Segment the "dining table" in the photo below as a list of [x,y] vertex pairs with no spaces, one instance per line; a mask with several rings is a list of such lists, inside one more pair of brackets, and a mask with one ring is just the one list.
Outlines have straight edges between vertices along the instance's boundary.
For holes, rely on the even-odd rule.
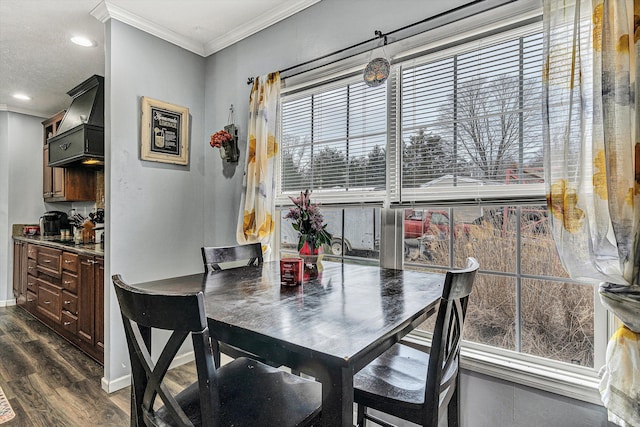
[[317,275],[306,278],[300,286],[282,286],[281,281],[280,262],[270,261],[257,266],[245,266],[207,273],[194,274],[140,283],[135,286],[161,292],[194,292],[203,291],[207,318],[212,338],[254,353],[277,365],[282,365],[311,377],[322,383],[322,400],[321,423],[326,426],[353,426],[353,376],[361,369],[426,320],[437,308],[442,292],[445,274],[411,270],[398,270],[344,262],[320,261]]

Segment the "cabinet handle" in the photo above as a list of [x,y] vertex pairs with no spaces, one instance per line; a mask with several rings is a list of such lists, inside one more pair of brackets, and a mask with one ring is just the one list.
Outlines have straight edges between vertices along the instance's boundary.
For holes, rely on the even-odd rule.
[[65,326],[68,326],[72,323],[67,321],[66,321],[62,324]]
[[66,264],[69,264],[73,262],[69,260],[64,260],[65,265]]
[[90,264],[94,264],[98,263],[94,260],[91,260],[91,259],[87,261],[89,265]]
[[28,269],[28,270],[32,270],[34,267],[33,266],[29,266]]
[[42,263],[51,263],[51,260],[46,259],[42,261],[44,262]]
[[35,299],[31,299],[27,298],[27,302],[33,302],[34,300]]
[[47,305],[52,303],[49,301],[43,301],[43,304],[47,304]]
[[66,285],[68,285],[72,283],[73,282],[69,281],[65,280],[64,283]]
[[71,301],[64,301],[65,306],[66,305],[70,305]]

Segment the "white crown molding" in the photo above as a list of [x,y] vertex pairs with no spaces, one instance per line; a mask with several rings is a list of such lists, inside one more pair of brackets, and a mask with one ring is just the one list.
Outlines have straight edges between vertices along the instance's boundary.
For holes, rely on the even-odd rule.
[[231,45],[303,10],[317,3],[322,0],[303,0],[293,1],[284,8],[279,8],[270,13],[264,14],[253,20],[242,24],[232,31],[228,32],[223,36],[202,44],[158,25],[112,4],[108,0],[104,0],[89,13],[104,24],[110,19],[115,19],[204,57],[206,57]]
[[48,114],[40,111],[32,110],[22,107],[18,107],[10,105],[4,104],[0,104],[0,111],[4,111],[22,114],[26,115],[35,116],[41,118],[49,117],[53,114]]
[[204,57],[205,53],[204,46],[200,43],[183,36],[136,15],[112,4],[105,0],[99,4],[89,13],[103,23],[111,19],[115,19],[143,31]]
[[270,26],[295,14],[321,1],[322,0],[302,0],[293,2],[284,9],[279,8],[271,13],[262,15],[235,28],[235,30],[228,32],[223,36],[212,40],[205,44],[205,56],[208,56],[248,37]]

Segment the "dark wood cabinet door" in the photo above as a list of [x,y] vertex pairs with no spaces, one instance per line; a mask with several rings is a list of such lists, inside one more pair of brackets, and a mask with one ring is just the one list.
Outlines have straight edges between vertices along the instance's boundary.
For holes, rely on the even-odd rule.
[[22,284],[21,282],[22,278],[21,272],[22,270],[22,242],[18,241],[14,242],[13,263],[13,294],[19,304],[19,297],[21,292]]
[[79,258],[80,262],[79,275],[79,280],[77,294],[78,299],[77,332],[79,338],[92,346],[95,344],[95,273],[95,262],[94,257],[81,255]]
[[26,243],[19,241],[15,241],[14,244],[13,273],[13,294],[16,300],[16,303],[21,305],[26,302],[26,289],[28,266],[28,248]]
[[[19,297],[17,303],[20,304],[24,304],[26,300],[26,289],[28,277],[29,268],[28,243],[22,242],[20,250],[21,251],[20,260],[21,265],[20,269]],[[34,269],[33,265],[31,268]]]
[[48,166],[48,156],[49,149],[46,144],[43,149],[43,195],[44,199],[50,199],[53,195],[53,168]]
[[104,355],[104,275],[104,259],[100,257],[96,257],[95,272],[95,288],[96,292],[95,299],[95,345],[100,353]]
[[66,172],[64,168],[52,168],[52,193],[51,197],[56,198],[65,198],[66,192]]

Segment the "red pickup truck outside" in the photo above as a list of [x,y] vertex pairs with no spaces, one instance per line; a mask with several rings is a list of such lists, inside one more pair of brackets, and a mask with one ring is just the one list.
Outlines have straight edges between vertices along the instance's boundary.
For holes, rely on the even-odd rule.
[[[432,240],[440,240],[448,238],[450,231],[450,221],[447,210],[417,210],[405,209],[404,226],[404,235],[405,239],[414,239],[423,238],[426,236],[433,236]],[[470,232],[470,224],[456,223],[454,226],[454,237],[459,237],[461,232],[463,236],[468,236]]]

